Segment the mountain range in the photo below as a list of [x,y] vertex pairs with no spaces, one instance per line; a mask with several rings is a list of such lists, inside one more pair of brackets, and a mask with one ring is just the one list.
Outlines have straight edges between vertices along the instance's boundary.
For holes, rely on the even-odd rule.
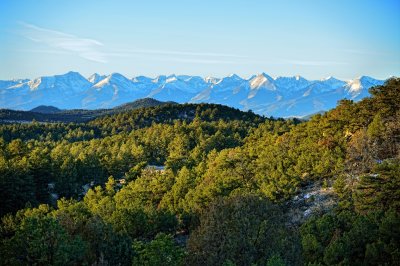
[[76,72],[72,71],[61,75],[45,76],[34,79],[0,80],[0,108],[19,110],[29,110],[41,105],[53,106],[62,109],[100,109],[111,108],[143,98],[150,97],[160,101],[173,101],[179,103],[213,103],[222,104],[246,111],[251,110],[260,115],[279,117],[302,117],[318,112],[330,109],[336,106],[338,100],[346,98],[357,101],[369,95],[368,91],[370,87],[383,84],[385,80],[378,80],[367,76],[363,76],[352,80],[345,81],[330,77],[319,80],[308,80],[300,76],[274,78],[264,73],[252,76],[246,79],[234,74],[221,78],[180,75],[163,75],[153,78],[142,76],[128,78],[118,73],[107,75],[94,74],[87,78]]

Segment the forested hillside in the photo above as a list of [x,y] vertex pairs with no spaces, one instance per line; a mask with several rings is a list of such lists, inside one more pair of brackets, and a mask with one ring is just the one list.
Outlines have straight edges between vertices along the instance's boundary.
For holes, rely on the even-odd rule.
[[142,108],[166,105],[178,104],[174,102],[163,102],[150,98],[144,98],[109,109],[99,109],[91,110],[83,109],[61,110],[53,106],[39,106],[29,111],[21,111],[6,109],[0,109],[0,123],[29,123],[34,121],[39,122],[53,122],[76,123],[80,123],[87,122],[102,116],[118,114],[119,113]]
[[[166,105],[136,109],[101,117],[86,123],[46,123],[6,124],[0,126],[0,165],[1,265],[324,265],[399,265],[400,254],[400,78],[392,78],[384,84],[370,89],[371,97],[356,103],[343,99],[335,109],[312,117],[310,121],[271,119],[219,105],[205,104]],[[304,201],[311,205],[319,205],[318,197],[304,193],[310,186],[329,194],[333,203],[302,213],[300,219],[294,219],[295,200],[304,195]]]

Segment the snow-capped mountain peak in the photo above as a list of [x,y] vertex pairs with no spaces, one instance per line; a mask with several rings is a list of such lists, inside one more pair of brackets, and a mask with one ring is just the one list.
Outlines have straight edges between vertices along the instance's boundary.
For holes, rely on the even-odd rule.
[[77,72],[70,71],[70,72],[60,75],[41,77],[32,80],[27,83],[31,91],[47,89],[56,88],[54,89],[62,90],[68,92],[68,91],[79,92],[86,90],[90,86],[90,82]]
[[229,87],[232,86],[237,85],[244,81],[242,78],[235,74],[230,74],[230,75],[219,80],[215,85],[219,85],[221,88],[221,84],[224,88],[225,86]]
[[150,83],[154,80],[153,79],[145,76],[139,76],[132,78],[133,83],[134,82],[141,83]]
[[44,78],[37,78],[28,82],[28,85],[32,91],[37,90],[41,83],[42,83],[42,79]]
[[166,81],[167,77],[168,76],[162,75],[157,76],[154,80],[153,78],[153,82],[158,84],[163,83]]
[[367,76],[362,76],[360,77],[349,81],[348,80],[346,85],[345,86],[352,99],[365,95],[369,92],[366,90],[373,86],[382,85],[384,81],[375,79]]
[[357,92],[361,90],[362,88],[361,78],[356,78],[358,79],[355,79],[347,81],[347,87],[349,92]]
[[241,77],[240,77],[236,74],[233,73],[228,76],[230,78],[237,79],[241,79]]
[[214,84],[218,83],[221,79],[209,76],[207,77],[205,77],[204,80],[207,84],[208,83]]
[[166,79],[166,81],[164,82],[169,83],[170,83],[178,80],[176,76],[174,75],[170,76]]
[[93,74],[89,77],[88,76],[88,81],[92,83],[92,84],[96,84],[97,83],[103,79],[107,77],[103,75],[99,75],[98,73],[95,73]]
[[258,75],[251,79],[250,80],[250,88],[252,89],[256,89],[265,88],[269,90],[276,90],[276,85],[275,87],[274,81],[270,76],[264,73],[262,73]]
[[130,90],[134,88],[133,83],[134,85],[134,82],[126,77],[119,73],[112,73],[102,80],[93,86],[94,87],[100,89],[104,89],[111,86],[115,91],[115,89],[122,90]]

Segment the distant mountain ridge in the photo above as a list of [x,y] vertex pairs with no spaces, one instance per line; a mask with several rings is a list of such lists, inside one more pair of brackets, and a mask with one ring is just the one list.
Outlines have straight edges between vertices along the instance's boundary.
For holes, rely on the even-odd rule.
[[62,111],[56,107],[52,106],[41,105],[37,107],[30,110],[30,112],[32,112],[48,114],[58,113]]
[[146,108],[169,105],[170,106],[178,104],[174,102],[163,102],[150,98],[144,98],[115,107],[111,109],[98,109],[94,110],[78,109],[62,110],[52,106],[46,106],[42,105],[32,109],[29,111],[22,111],[6,109],[0,109],[0,123],[19,122],[30,122],[34,120],[41,122],[85,122],[106,115],[112,115],[142,108]]
[[149,97],[162,102],[171,101],[179,103],[213,103],[226,105],[246,111],[251,110],[260,115],[279,117],[303,117],[324,110],[328,110],[336,106],[338,100],[345,98],[357,101],[369,95],[368,90],[371,86],[382,85],[384,81],[365,76],[348,81],[344,81],[331,77],[319,80],[308,80],[300,76],[273,78],[265,73],[254,75],[248,79],[244,79],[235,74],[223,78],[191,76],[187,75],[162,75],[155,78],[140,76],[130,79],[118,73],[113,73],[107,76],[96,73],[87,78],[76,72],[70,72],[60,75],[41,77],[31,80],[20,80],[0,81],[0,108],[5,108],[17,110],[29,110],[41,105],[53,106],[62,109],[107,109],[140,99]]

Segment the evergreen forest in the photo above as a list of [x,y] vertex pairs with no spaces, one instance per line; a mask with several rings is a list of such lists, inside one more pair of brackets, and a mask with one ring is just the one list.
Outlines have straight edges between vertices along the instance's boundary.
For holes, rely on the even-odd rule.
[[342,100],[330,111],[312,116],[309,120],[270,118],[216,104],[180,104],[170,103],[104,114],[82,122],[43,122],[34,120],[29,123],[3,122],[0,126],[0,265],[217,265],[231,266],[252,265],[265,266],[298,265],[400,265],[400,78],[390,78],[384,85],[370,88],[370,97],[357,102]]

